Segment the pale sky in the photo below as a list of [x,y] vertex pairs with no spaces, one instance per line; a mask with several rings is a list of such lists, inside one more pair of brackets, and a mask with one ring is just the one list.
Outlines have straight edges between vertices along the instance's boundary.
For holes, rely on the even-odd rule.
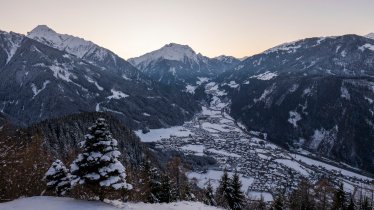
[[374,0],[136,0],[132,1],[124,0],[0,0],[0,30],[7,31],[12,31],[24,34],[41,24],[46,24],[57,32],[79,36],[111,50],[124,58],[136,57],[150,51],[155,50],[171,42],[190,45],[195,51],[210,57],[218,56],[222,54],[242,57],[259,53],[269,48],[282,43],[308,37],[353,34],[364,35],[374,31]]

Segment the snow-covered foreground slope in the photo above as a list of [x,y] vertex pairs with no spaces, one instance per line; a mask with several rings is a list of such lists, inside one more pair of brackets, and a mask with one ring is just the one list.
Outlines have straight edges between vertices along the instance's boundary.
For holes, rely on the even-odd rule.
[[208,206],[198,202],[178,202],[166,204],[157,204],[135,203],[125,203],[121,205],[112,205],[104,203],[97,201],[89,201],[77,200],[70,198],[40,196],[35,197],[23,198],[15,200],[10,202],[4,203],[0,203],[0,210],[38,210],[42,209],[51,210],[116,210],[120,209],[125,210],[219,210],[219,208]]

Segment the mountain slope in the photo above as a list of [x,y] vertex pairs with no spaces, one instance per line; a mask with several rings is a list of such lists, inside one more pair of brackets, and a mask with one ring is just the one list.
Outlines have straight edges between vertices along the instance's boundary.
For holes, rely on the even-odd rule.
[[171,43],[159,49],[136,58],[129,59],[129,62],[154,79],[167,84],[175,84],[184,87],[188,84],[195,85],[199,77],[207,77],[211,78],[216,76],[226,70],[231,68],[239,62],[237,59],[227,56],[222,56],[212,59],[196,53],[193,49],[186,45]]
[[125,64],[113,68],[109,65],[105,67],[101,63],[90,61],[51,47],[19,34],[2,32],[0,36],[0,76],[1,80],[0,89],[0,111],[14,123],[25,126],[42,120],[74,113],[89,111],[107,111],[117,116],[132,128],[147,127],[158,127],[179,124],[193,115],[198,108],[192,97],[187,94],[181,94],[177,91],[153,81],[140,72],[123,59],[117,60],[117,64]]
[[248,58],[238,65],[233,71],[225,73],[219,78],[220,88],[226,90],[231,101],[231,115],[240,122],[244,123],[249,130],[265,132],[269,140],[286,147],[296,148],[300,147],[361,168],[373,172],[374,168],[373,160],[374,112],[373,108],[374,94],[374,40],[354,35],[344,35],[346,36],[306,39],[281,45],[254,56]]

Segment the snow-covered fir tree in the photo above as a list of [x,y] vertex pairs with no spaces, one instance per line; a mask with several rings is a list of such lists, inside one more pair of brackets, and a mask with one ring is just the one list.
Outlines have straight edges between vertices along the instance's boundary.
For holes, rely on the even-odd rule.
[[58,195],[64,195],[69,191],[71,186],[70,182],[71,180],[71,176],[68,170],[63,163],[63,162],[57,159],[53,162],[51,166],[46,173],[43,179],[47,182],[47,186],[49,190],[51,190]]
[[83,151],[73,162],[71,165],[71,172],[73,176],[73,185],[78,184],[87,185],[99,196],[100,200],[104,200],[103,190],[118,190],[125,189],[129,190],[132,189],[132,185],[127,183],[125,179],[126,175],[125,168],[122,163],[118,160],[120,153],[117,146],[117,141],[112,137],[105,119],[99,118],[92,127],[89,128],[89,133],[85,136],[85,140],[80,143]]

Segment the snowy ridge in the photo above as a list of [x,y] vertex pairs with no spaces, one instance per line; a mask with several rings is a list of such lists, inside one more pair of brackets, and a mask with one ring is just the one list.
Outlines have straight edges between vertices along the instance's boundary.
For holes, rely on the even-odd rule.
[[236,58],[232,56],[221,55],[213,58],[216,59],[222,62],[227,63],[231,63],[235,62]]
[[39,25],[31,31],[27,33],[28,37],[35,40],[52,47],[60,50],[65,51],[78,57],[83,58],[88,55],[92,55],[93,54],[95,58],[101,61],[111,52],[107,50],[98,46],[91,41],[87,41],[82,38],[77,37],[70,35],[64,34],[60,34],[56,32],[47,26],[45,25]]
[[370,33],[364,36],[367,38],[374,39],[374,33]]
[[6,65],[9,62],[16,52],[19,47],[20,47],[21,43],[23,40],[23,36],[12,32],[8,33],[9,32],[0,31],[0,37],[4,37],[3,38],[6,42],[10,44],[6,46],[1,46],[1,43],[0,45],[5,51],[7,55]]
[[302,46],[295,44],[300,41],[302,40],[297,40],[297,41],[289,42],[281,44],[275,47],[269,49],[263,52],[265,54],[267,54],[280,51],[286,51],[288,53],[292,53],[296,51],[296,50]]
[[160,59],[173,60],[177,61],[181,61],[183,62],[186,58],[197,63],[199,55],[196,54],[192,48],[187,45],[183,45],[174,43],[170,43],[159,49],[145,54],[139,57],[129,59],[130,63],[131,63],[137,67],[140,63],[143,67],[147,66],[151,63]]

